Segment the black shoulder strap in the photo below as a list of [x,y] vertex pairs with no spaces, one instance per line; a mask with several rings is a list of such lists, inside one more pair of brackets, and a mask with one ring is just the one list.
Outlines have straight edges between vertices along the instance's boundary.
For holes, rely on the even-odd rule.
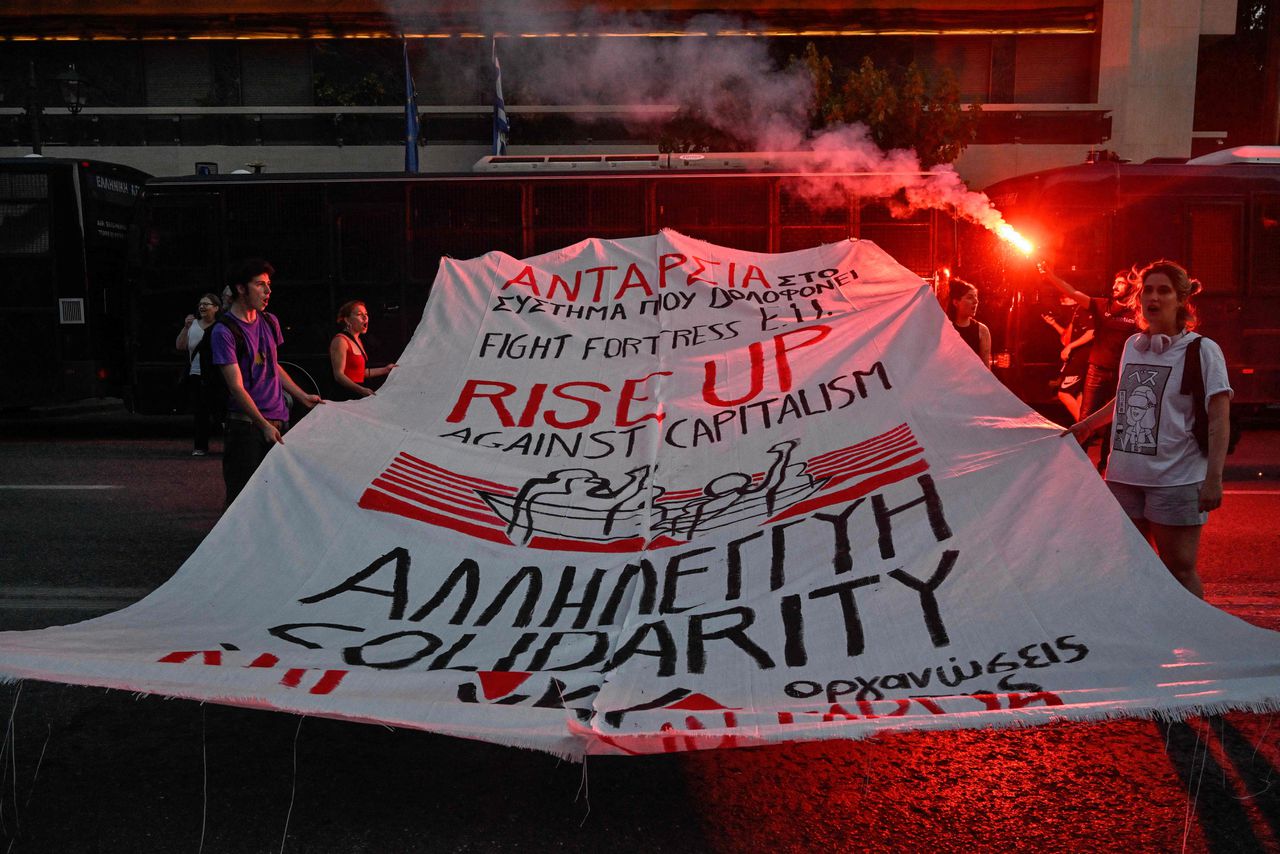
[[1198,335],[1189,342],[1184,357],[1184,370],[1180,389],[1182,394],[1190,394],[1199,401],[1203,403],[1205,393],[1201,363],[1201,347],[1202,337]]
[[221,324],[228,329],[231,333],[235,343],[235,349],[238,364],[243,362],[248,353],[248,346],[247,339],[243,330],[238,323],[230,321],[224,316],[220,316],[216,322]]
[[278,320],[275,316],[264,310],[261,313],[268,321],[276,338],[280,338],[280,329]]
[[1193,435],[1201,452],[1207,454],[1208,442],[1208,417],[1205,404],[1205,389],[1201,361],[1201,349],[1202,337],[1198,335],[1188,344],[1184,357],[1183,375],[1180,392],[1191,396],[1193,409],[1193,422],[1192,429]]

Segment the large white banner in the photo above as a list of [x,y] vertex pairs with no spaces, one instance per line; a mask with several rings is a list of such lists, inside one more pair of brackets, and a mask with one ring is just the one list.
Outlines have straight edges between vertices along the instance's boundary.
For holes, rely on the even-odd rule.
[[273,450],[249,487],[170,582],[131,608],[74,626],[0,635],[0,675],[101,686],[411,727],[579,757],[591,753],[644,753],[865,735],[901,728],[954,728],[1280,707],[1280,640],[1184,593],[1126,519],[1077,446],[1004,390],[952,330],[929,289],[872,243],[852,241],[777,256],[732,251],[667,232],[652,237],[583,243],[525,261],[500,254],[443,263],[424,319],[386,387],[371,399],[320,406]]

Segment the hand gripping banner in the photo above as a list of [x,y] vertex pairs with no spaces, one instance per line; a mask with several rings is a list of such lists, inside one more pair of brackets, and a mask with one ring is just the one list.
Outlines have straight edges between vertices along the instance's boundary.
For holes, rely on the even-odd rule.
[[776,256],[734,251],[669,233],[618,241],[591,240],[525,261],[494,253],[468,261],[443,260],[424,319],[387,385],[373,398],[318,407],[271,453],[247,489],[171,581],[131,608],[74,626],[0,635],[0,674],[398,725],[580,757],[592,753],[647,753],[826,738],[857,738],[897,728],[956,728],[1280,707],[1280,636],[1251,626],[1184,593],[1124,516],[1078,447],[1004,389],[951,329],[929,288],[869,241],[850,241]]

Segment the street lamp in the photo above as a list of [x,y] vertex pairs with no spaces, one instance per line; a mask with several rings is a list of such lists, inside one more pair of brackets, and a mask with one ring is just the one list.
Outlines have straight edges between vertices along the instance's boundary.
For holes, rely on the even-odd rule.
[[[34,59],[29,64],[27,99],[24,108],[29,121],[32,152],[38,155],[42,153],[40,117],[45,111],[39,95],[38,83]],[[72,64],[55,77],[59,84],[64,105],[72,115],[78,114],[82,109],[87,99],[87,82]]]
[[81,111],[87,99],[87,82],[79,73],[74,64],[70,64],[67,69],[57,75],[56,79],[59,83],[64,103],[69,112],[75,115]]

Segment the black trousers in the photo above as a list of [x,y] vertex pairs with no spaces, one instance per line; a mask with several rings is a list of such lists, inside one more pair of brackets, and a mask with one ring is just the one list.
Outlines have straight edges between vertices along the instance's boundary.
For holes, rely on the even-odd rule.
[[[257,426],[250,422],[228,417],[225,425],[222,470],[226,490],[225,507],[229,507],[243,489],[274,443],[268,440]],[[287,425],[283,422],[274,422],[283,434]]]

